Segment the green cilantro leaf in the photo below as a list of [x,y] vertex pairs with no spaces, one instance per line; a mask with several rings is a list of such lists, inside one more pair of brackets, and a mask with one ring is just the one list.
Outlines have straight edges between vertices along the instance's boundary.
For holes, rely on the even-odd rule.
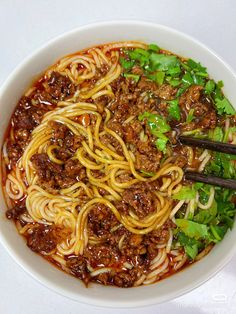
[[146,50],[138,48],[136,48],[136,49],[128,51],[128,54],[131,60],[134,60],[140,63],[141,66],[143,67],[149,63],[149,59],[150,53]]
[[182,78],[182,82],[187,86],[191,86],[190,85],[194,84],[194,82],[193,78],[189,72],[186,72]]
[[192,70],[198,72],[203,73],[207,73],[207,71],[205,67],[204,67],[199,63],[198,63],[192,59],[190,59],[192,58],[188,59],[187,64]]
[[202,209],[198,211],[199,212],[195,215],[193,220],[196,222],[203,224],[207,224],[213,220],[216,217],[217,213],[217,206],[218,206],[216,201],[214,199],[212,206],[207,210]]
[[165,74],[166,73],[159,71],[161,72],[157,72],[156,75],[156,80],[155,78],[156,83],[159,83],[157,84],[162,85],[164,80]]
[[178,99],[174,99],[176,100],[167,101],[168,105],[169,103],[168,112],[171,118],[175,119],[179,121],[181,116],[180,117],[180,113],[179,100]]
[[158,137],[158,138],[155,143],[157,148],[161,151],[164,152],[165,152],[167,141],[168,143],[168,139],[163,133],[159,133],[155,135]]
[[209,138],[215,141],[223,141],[224,135],[222,128],[221,128],[217,126],[216,128],[209,132]]
[[133,81],[137,83],[139,81],[140,77],[140,75],[133,74],[129,73],[124,73],[123,76],[128,79],[132,79]]
[[207,94],[211,94],[215,89],[216,85],[214,81],[213,80],[209,80],[209,82],[208,80],[205,86],[205,91]]
[[158,53],[151,53],[150,58],[150,64],[151,68],[153,71],[158,70],[163,71],[167,71],[178,66],[179,65],[179,61],[177,57],[172,55],[156,54]]
[[126,70],[128,71],[131,70],[134,65],[135,62],[132,60],[128,60],[123,57],[120,57],[119,61],[120,61],[121,66]]
[[157,53],[160,51],[160,47],[158,45],[154,44],[150,44],[149,46],[148,44],[148,49],[149,51],[153,51]]
[[215,100],[216,104],[216,107],[219,114],[221,115],[225,113],[230,115],[234,115],[236,112],[235,110],[230,103],[227,98],[224,97],[223,99],[216,98]]
[[201,245],[202,244],[198,241],[192,238],[190,238],[183,233],[184,232],[179,232],[178,235],[178,240],[180,244],[184,247],[186,253],[192,260],[197,256],[199,248]]
[[172,196],[173,199],[180,200],[190,200],[195,198],[196,196],[196,191],[193,187],[187,186],[183,186],[180,191]]
[[140,120],[138,121],[144,121],[142,120],[147,119],[147,122],[152,134],[157,137],[156,144],[157,148],[161,151],[165,151],[166,145],[168,141],[168,138],[162,133],[165,133],[171,130],[170,126],[168,124],[165,119],[160,116],[156,114],[153,114],[148,112],[144,112],[144,113],[139,115],[138,119]]
[[191,238],[193,238],[197,240],[200,239],[204,239],[209,236],[208,232],[208,228],[205,224],[201,224],[185,219],[176,219],[175,222],[176,224],[181,230],[186,235]]
[[164,81],[165,76],[165,72],[160,71],[150,74],[148,74],[147,77],[158,84],[158,85],[162,85]]

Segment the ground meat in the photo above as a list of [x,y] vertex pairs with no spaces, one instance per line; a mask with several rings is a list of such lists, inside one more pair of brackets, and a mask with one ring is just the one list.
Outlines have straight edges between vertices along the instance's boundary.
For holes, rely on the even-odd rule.
[[133,272],[122,271],[124,272],[120,272],[114,275],[113,280],[113,284],[119,287],[129,287],[133,286],[133,285],[137,278],[136,277],[134,272],[132,273]]
[[17,107],[16,111],[14,112],[13,119],[14,126],[16,130],[23,130],[32,131],[41,121],[43,116],[46,112],[47,110],[33,106],[31,102],[31,98],[23,96],[20,100]]
[[193,85],[181,96],[179,101],[180,105],[188,114],[190,110],[193,110],[194,117],[194,121],[190,123],[184,124],[180,126],[182,131],[190,131],[197,128],[207,129],[211,128],[215,128],[217,121],[217,117],[216,112],[212,103],[211,100],[206,97],[202,92],[202,86]]
[[59,239],[57,235],[57,231],[55,227],[44,225],[37,225],[37,226],[33,228],[29,234],[27,236],[27,244],[29,248],[33,251],[44,255],[49,253],[55,249],[56,249],[57,244]]
[[80,171],[85,169],[83,165],[80,163],[78,159],[71,159],[67,161],[66,162],[64,168],[65,172],[69,177],[74,178],[78,176],[80,179],[81,173],[83,178],[83,176],[82,171]]
[[167,220],[164,225],[160,228],[156,230],[151,231],[150,233],[144,236],[144,240],[143,240],[145,244],[148,248],[148,252],[151,254],[153,253],[155,256],[156,250],[156,245],[159,244],[163,244],[167,242],[169,238],[169,231],[170,227],[171,229],[175,228],[175,224],[170,220]]
[[14,137],[7,145],[7,149],[8,155],[12,163],[15,164],[22,154],[24,149],[29,142],[32,130],[40,123],[43,117],[47,110],[40,108],[34,106],[31,101],[31,98],[23,96],[18,103],[18,105],[13,115],[12,120],[12,125],[14,132]]
[[133,233],[130,237],[129,242],[131,247],[137,247],[141,244],[142,240],[142,235],[134,234]]
[[51,126],[53,130],[52,142],[60,146],[60,148],[58,151],[58,158],[62,160],[66,160],[67,159],[74,154],[76,150],[80,147],[82,142],[85,138],[81,135],[75,135],[64,125],[60,123],[56,122],[51,122]]
[[18,217],[27,211],[25,205],[26,204],[21,204],[17,205],[19,204],[16,205],[10,209],[9,208],[6,212],[6,217],[9,219],[15,219],[13,220],[20,218]]
[[99,237],[108,236],[110,232],[111,229],[118,224],[118,222],[116,218],[110,209],[108,209],[105,205],[101,204],[96,204],[90,211],[90,212],[88,216],[88,223],[89,229],[92,233],[94,235]]
[[57,100],[63,100],[73,95],[75,91],[75,86],[69,78],[69,77],[61,75],[60,73],[56,72],[52,72],[50,77],[48,81],[49,91],[49,92],[52,97],[53,98]]
[[173,99],[177,91],[177,89],[172,87],[172,86],[168,84],[164,84],[160,86],[158,90],[155,94],[162,99],[166,100],[170,100]]
[[87,264],[86,260],[87,259],[80,255],[78,256],[70,256],[67,258],[66,265],[74,276],[78,277],[78,278],[83,280],[85,283],[86,284],[89,282],[90,278],[90,274],[87,268]]
[[21,156],[23,152],[23,149],[16,143],[12,143],[10,140],[7,144],[7,151],[9,159],[14,163],[12,164],[15,164]]
[[137,267],[137,266],[145,268],[149,265],[149,261],[147,258],[147,247],[143,240],[144,239],[144,235],[128,234],[125,238],[120,249],[122,254],[127,260],[130,263],[134,266]]
[[102,273],[97,276],[96,277],[96,282],[100,283],[104,285],[106,285],[110,284],[110,274],[108,273]]
[[110,148],[109,146],[111,145],[115,150],[118,154],[122,155],[123,151],[123,150],[120,144],[116,139],[117,138],[115,138],[109,134],[106,134],[101,136],[101,142],[105,145],[106,145]]
[[156,211],[155,199],[156,199],[152,192],[143,184],[144,185],[138,186],[134,186],[130,188],[125,190],[122,196],[122,202],[129,205],[134,212],[141,218],[145,217],[147,215],[152,212]]
[[63,141],[69,133],[70,131],[64,124],[53,121],[51,121],[50,124],[51,128],[52,126],[53,131],[53,135],[52,135],[54,140],[61,140]]
[[150,150],[152,151],[148,151],[147,154],[142,154],[138,152],[135,154],[136,158],[136,168],[140,170],[144,170],[148,172],[155,172],[159,169],[160,165],[160,161],[162,156],[162,153],[156,150]]
[[[75,176],[72,176],[72,170],[70,170],[70,177],[68,174],[64,169],[62,165],[57,164],[50,161],[47,155],[48,154],[43,153],[41,154],[36,154],[31,157],[31,160],[39,178],[39,184],[43,187],[47,189],[52,193],[56,190],[66,188],[74,184],[77,180]],[[67,166],[68,170],[71,167]]]
[[153,81],[150,80],[143,76],[142,76],[138,83],[138,88],[140,88],[143,92],[143,90],[154,91],[158,89],[158,88],[157,84]]
[[216,127],[217,119],[216,113],[214,111],[210,111],[207,116],[203,116],[205,117],[199,122],[199,126],[202,128],[207,129],[207,128],[214,129]]
[[44,187],[48,188],[55,190],[68,187],[75,183],[77,181],[82,181],[86,179],[86,173],[85,169],[77,159],[70,159],[74,154],[77,149],[81,144],[81,136],[75,136],[64,126],[59,123],[53,123],[52,126],[54,131],[53,134],[53,141],[62,146],[54,150],[56,158],[65,162],[62,166],[49,160],[48,156],[44,153],[40,154],[36,154],[32,156],[31,160],[36,171],[39,177],[40,184]]
[[101,245],[92,246],[88,246],[85,250],[83,256],[88,260],[89,260],[90,265],[95,268],[100,267],[115,267],[119,265],[121,263],[120,256],[121,255],[117,247],[112,247],[109,245],[105,244],[101,244]]
[[140,134],[143,129],[141,124],[138,121],[134,120],[136,121],[132,121],[131,123],[124,127],[125,131],[124,136],[125,134],[125,139],[126,143],[136,144],[140,139]]
[[40,178],[46,181],[51,179],[52,177],[53,176],[57,174],[61,174],[63,169],[61,165],[51,162],[48,157],[46,153],[42,153],[40,154],[36,154],[31,157],[31,162],[32,160],[33,165],[36,170],[39,177]]
[[121,123],[119,122],[121,121],[117,121],[116,118],[114,119],[112,119],[108,121],[107,126],[109,128],[115,132],[120,136],[123,137],[124,131],[124,129]]
[[201,93],[201,92],[203,88],[202,86],[194,85],[192,87],[191,85],[183,95],[182,94],[179,101],[180,107],[185,108],[188,112],[191,108],[191,104],[196,102],[200,99]]

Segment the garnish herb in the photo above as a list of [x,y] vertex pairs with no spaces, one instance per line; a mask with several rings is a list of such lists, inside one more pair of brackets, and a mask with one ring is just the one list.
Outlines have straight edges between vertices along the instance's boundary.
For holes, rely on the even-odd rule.
[[179,100],[177,99],[169,101],[166,102],[169,104],[168,108],[168,112],[171,118],[172,118],[179,121],[181,116],[180,117],[180,113]]
[[170,126],[168,124],[164,118],[156,114],[153,114],[148,112],[144,112],[144,113],[139,115],[138,119],[142,122],[145,118],[150,129],[152,134],[157,137],[156,144],[156,145],[159,150],[164,152],[166,148],[166,145],[168,141],[168,137],[167,137],[163,134],[171,130]]

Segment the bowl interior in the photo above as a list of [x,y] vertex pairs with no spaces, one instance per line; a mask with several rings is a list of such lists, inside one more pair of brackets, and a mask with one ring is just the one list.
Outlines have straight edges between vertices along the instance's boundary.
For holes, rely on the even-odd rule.
[[[223,61],[207,48],[191,38],[174,30],[158,25],[149,23],[132,21],[119,21],[95,24],[83,27],[63,35],[51,41],[23,62],[12,74],[0,90],[1,132],[1,145],[6,128],[17,101],[36,76],[64,55],[99,44],[117,41],[134,40],[144,41],[148,43],[155,43],[164,48],[182,56],[194,58],[206,66],[211,77],[216,80],[223,80],[225,85],[224,92],[233,104],[236,103],[236,78],[233,72]],[[5,218],[5,209],[2,191],[0,191],[2,207],[0,211],[0,238],[3,244],[17,262],[29,273],[43,284],[61,294],[81,302],[101,306],[132,307],[154,304],[169,300],[195,288],[213,275],[231,258],[235,251],[236,228],[229,232],[223,241],[216,246],[207,257],[173,276],[152,285],[129,289],[123,289],[92,284],[87,290],[80,281],[58,270],[43,259],[30,251],[24,243],[24,241],[17,233],[14,225]]]

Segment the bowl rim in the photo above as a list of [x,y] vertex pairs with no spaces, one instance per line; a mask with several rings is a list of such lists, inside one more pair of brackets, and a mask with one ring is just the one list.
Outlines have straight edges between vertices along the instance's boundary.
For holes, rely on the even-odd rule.
[[[93,300],[89,296],[85,297],[78,294],[78,297],[72,296],[69,292],[41,274],[37,271],[18,254],[15,251],[13,246],[8,241],[0,229],[0,242],[8,253],[21,268],[38,282],[47,288],[59,294],[60,295],[81,303],[100,307],[117,308],[132,308],[148,306],[169,301],[181,296],[195,289],[210,279],[226,265],[236,253],[236,245],[232,247],[230,251],[210,270],[193,283],[187,284],[176,292],[177,291],[172,292],[158,300],[155,298],[148,298],[144,300],[125,301],[121,304],[113,300],[107,300],[105,305],[104,301],[97,298]],[[173,34],[184,38],[187,40],[191,41],[216,58],[218,62],[222,64],[236,79],[236,75],[232,67],[226,62],[213,50],[193,37],[171,27],[156,23],[144,20],[130,19],[117,19],[115,20],[109,20],[90,23],[74,28],[48,40],[23,59],[9,74],[0,87],[0,97],[4,94],[9,85],[11,85],[12,81],[31,59],[42,53],[46,49],[48,49],[63,38],[77,33],[103,26],[119,25],[134,26],[147,26],[164,30]]]

